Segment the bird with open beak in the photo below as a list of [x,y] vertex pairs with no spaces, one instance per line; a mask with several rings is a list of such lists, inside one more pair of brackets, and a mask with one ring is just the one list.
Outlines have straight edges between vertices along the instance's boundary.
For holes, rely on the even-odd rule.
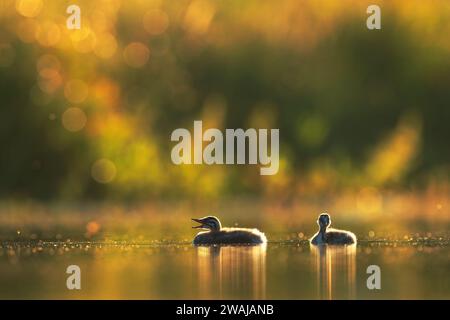
[[205,229],[206,231],[199,232],[195,237],[193,241],[193,245],[207,245],[224,244],[249,245],[262,244],[267,242],[266,236],[257,229],[241,228],[223,228],[218,218],[214,216],[208,216],[198,219],[192,218],[193,221],[198,223],[199,225],[191,227],[197,229]]

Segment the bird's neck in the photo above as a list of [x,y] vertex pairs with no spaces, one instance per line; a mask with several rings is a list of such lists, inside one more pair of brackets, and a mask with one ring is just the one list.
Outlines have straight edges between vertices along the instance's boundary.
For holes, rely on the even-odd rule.
[[321,238],[322,241],[326,241],[326,233],[327,227],[325,226],[322,227],[322,225],[319,230],[319,234]]

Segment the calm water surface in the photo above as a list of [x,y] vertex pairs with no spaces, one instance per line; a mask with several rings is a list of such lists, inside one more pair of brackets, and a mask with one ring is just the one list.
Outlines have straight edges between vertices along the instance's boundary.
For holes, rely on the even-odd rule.
[[[448,274],[450,267],[450,252],[448,242],[423,243],[399,242],[362,242],[356,247],[327,247],[320,249],[311,248],[306,241],[270,243],[266,246],[244,247],[194,247],[188,243],[143,243],[139,244],[121,243],[57,242],[3,242],[0,248],[0,298],[56,298],[63,299],[78,298],[169,299],[353,299],[399,299],[414,298],[421,299],[450,299],[450,286]],[[82,289],[70,291],[66,288],[66,267],[73,264],[81,267]],[[374,264],[381,268],[381,290],[367,290],[367,266]]]

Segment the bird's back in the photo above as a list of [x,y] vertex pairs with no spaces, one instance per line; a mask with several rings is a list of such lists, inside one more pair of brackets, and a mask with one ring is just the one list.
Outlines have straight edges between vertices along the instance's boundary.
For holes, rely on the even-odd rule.
[[234,228],[224,228],[219,231],[215,231],[203,232],[199,233],[194,239],[193,243],[196,245],[223,244],[261,244],[267,242],[265,234],[256,229]]
[[327,230],[326,235],[326,243],[329,244],[352,244],[356,243],[356,236],[351,232],[343,230],[333,229],[332,230],[331,228]]

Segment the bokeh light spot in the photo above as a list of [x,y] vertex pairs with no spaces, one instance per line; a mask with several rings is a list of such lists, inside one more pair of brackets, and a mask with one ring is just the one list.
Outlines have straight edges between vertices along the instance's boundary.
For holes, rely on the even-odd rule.
[[62,84],[63,81],[59,71],[61,67],[59,60],[54,56],[49,54],[45,54],[40,57],[37,62],[36,66],[39,76],[38,81],[38,85],[41,90],[46,93],[51,94],[55,92]]
[[186,11],[184,19],[184,23],[185,27],[190,33],[195,34],[203,34],[207,32],[214,17],[216,10],[212,3],[206,0],[195,0],[190,3]]
[[25,43],[31,43],[35,41],[35,36],[38,25],[38,23],[33,19],[24,19],[23,21],[19,22],[17,29],[17,34],[20,39]]
[[160,10],[151,10],[147,12],[146,12],[143,17],[143,24],[144,28],[149,34],[154,35],[159,35],[165,32],[169,25],[169,20],[168,15],[164,12]]
[[96,181],[100,183],[105,183],[103,184],[109,183],[113,181],[116,175],[117,170],[115,164],[111,160],[105,159],[99,159],[92,165],[91,172],[92,178]]
[[103,34],[98,37],[94,47],[94,53],[99,57],[105,59],[111,58],[115,53],[117,49],[117,42],[115,38],[115,37],[108,33],[104,33],[106,34]]
[[88,95],[89,89],[86,83],[81,80],[75,79],[68,81],[64,89],[64,93],[67,100],[73,103],[80,103],[84,101],[86,99]]
[[61,37],[61,31],[57,24],[48,20],[37,27],[35,36],[40,45],[47,47],[54,46],[58,43]]
[[95,47],[97,42],[97,38],[95,34],[93,32],[89,31],[86,37],[81,39],[77,41],[73,40],[72,42],[75,50],[81,53],[88,53],[94,50]]
[[58,71],[54,69],[42,69],[39,73],[40,76],[38,80],[38,85],[41,90],[46,93],[51,94],[55,92],[62,84],[62,78]]
[[78,29],[71,30],[70,34],[70,38],[72,41],[72,43],[75,43],[85,39],[90,35],[92,31],[91,30],[89,26],[90,25],[89,20],[85,19],[84,18],[82,28]]
[[45,54],[40,57],[39,58],[36,64],[37,71],[41,74],[41,71],[45,72],[45,70],[49,69],[53,69],[59,71],[61,67],[61,66],[60,62],[56,56],[49,54]]
[[139,68],[145,65],[149,59],[150,51],[144,44],[137,42],[133,42],[128,45],[124,50],[124,58],[126,63],[130,66],[135,68]]
[[18,13],[26,17],[34,17],[38,16],[42,9],[43,5],[43,0],[17,0],[16,3],[16,9]]
[[86,228],[86,232],[88,236],[92,236],[98,233],[100,229],[100,224],[98,222],[94,221],[91,221],[87,223]]
[[85,126],[87,121],[87,117],[85,113],[82,109],[75,107],[70,107],[63,113],[62,118],[62,123],[65,129],[72,132],[76,132],[82,130]]

